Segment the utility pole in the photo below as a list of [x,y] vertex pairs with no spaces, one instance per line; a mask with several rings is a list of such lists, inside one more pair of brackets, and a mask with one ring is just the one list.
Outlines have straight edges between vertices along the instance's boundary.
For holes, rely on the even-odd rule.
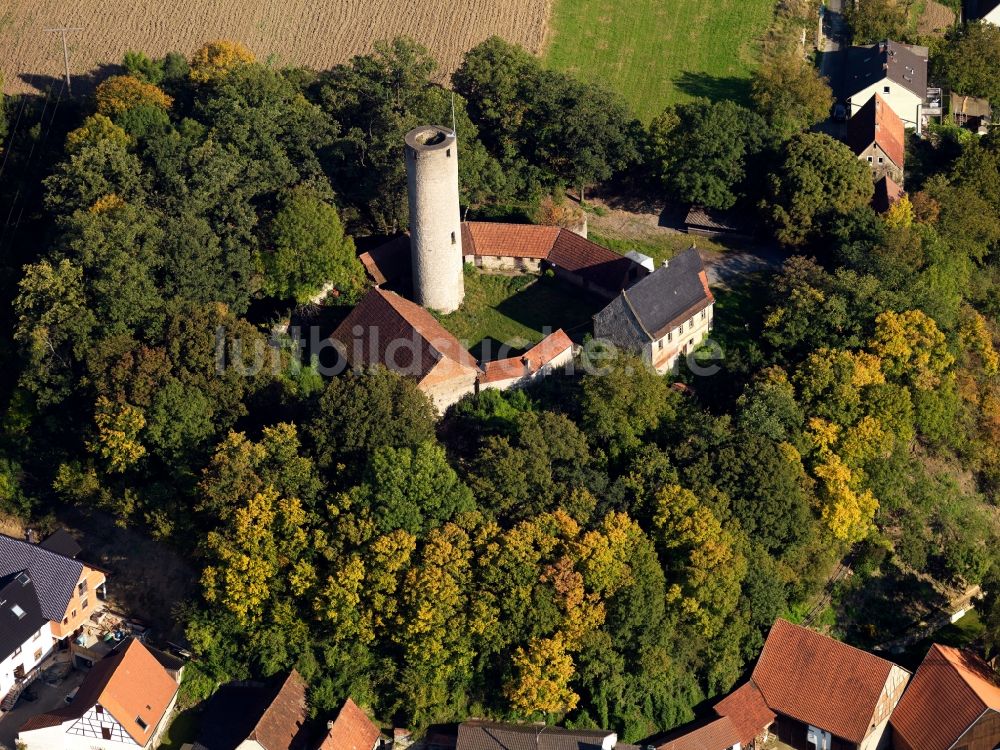
[[67,33],[82,30],[80,27],[55,27],[53,28],[46,28],[45,31],[50,32],[60,33],[61,35],[64,58],[65,80],[67,93],[71,95],[71,79],[69,67],[68,49],[67,42]]

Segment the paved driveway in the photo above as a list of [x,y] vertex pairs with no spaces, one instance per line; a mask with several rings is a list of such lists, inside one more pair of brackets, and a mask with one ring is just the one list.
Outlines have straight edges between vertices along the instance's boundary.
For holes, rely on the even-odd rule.
[[65,705],[64,699],[67,694],[82,683],[85,673],[79,670],[74,670],[57,686],[50,686],[41,679],[37,679],[31,686],[31,690],[38,696],[37,700],[30,702],[20,699],[11,712],[4,713],[0,721],[0,748],[7,750],[15,750],[15,738],[20,727],[30,718]]

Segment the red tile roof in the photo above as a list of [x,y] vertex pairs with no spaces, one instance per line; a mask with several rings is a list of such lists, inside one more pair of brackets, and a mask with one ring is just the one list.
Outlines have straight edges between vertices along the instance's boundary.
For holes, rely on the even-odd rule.
[[[453,335],[449,332],[424,308],[392,292],[376,288],[369,291],[330,337],[343,347],[343,352],[351,365],[381,365],[400,373],[423,379],[442,357],[450,359],[467,368],[479,370],[476,360]],[[411,342],[405,346],[397,342]]]
[[776,719],[776,715],[767,705],[762,694],[752,680],[750,680],[713,706],[716,714],[730,718],[737,729],[742,744],[747,745]]
[[463,228],[463,252],[467,255],[513,257],[544,259],[548,257],[561,231],[559,227],[488,222],[465,222]]
[[635,265],[634,261],[565,229],[561,229],[547,260],[553,265],[571,272],[592,283],[611,292],[616,292],[625,287],[629,280],[629,273]]
[[903,168],[905,159],[905,128],[903,122],[879,94],[874,94],[851,118],[847,126],[847,142],[855,153],[859,156],[874,143],[878,146],[897,167]]
[[897,201],[905,195],[905,191],[888,176],[888,175],[884,175],[876,182],[871,204],[873,209],[879,213],[884,213]]
[[922,750],[946,750],[954,745],[966,730],[988,709],[1000,712],[1000,686],[994,673],[984,661],[971,653],[935,644],[927,654],[891,717],[894,733],[902,738],[910,747]]
[[294,668],[289,674],[274,698],[264,711],[248,738],[259,743],[264,750],[293,750],[301,742],[300,731],[307,718],[306,684]]
[[[630,281],[629,274],[637,264],[628,258],[582,237],[569,230],[557,227],[489,222],[464,222],[462,226],[463,255],[546,259],[555,266],[575,274],[594,285],[613,293],[623,288]],[[358,257],[376,284],[395,284],[411,277],[410,241],[408,235],[402,235]]]
[[381,735],[380,731],[354,702],[351,698],[348,698],[331,727],[319,750],[372,750]]
[[518,378],[536,373],[546,365],[568,349],[572,348],[573,342],[562,329],[558,329],[520,356],[485,363],[485,372],[479,381],[483,383],[489,383]]
[[850,742],[859,743],[868,735],[878,702],[894,664],[871,654],[779,618],[772,627],[752,675],[768,706],[775,712],[818,727]]
[[392,283],[403,278],[408,278],[411,274],[410,240],[408,235],[404,234],[390,240],[375,248],[358,256],[360,261],[369,275],[377,285]]
[[[21,728],[21,732],[59,725],[64,722],[77,720],[95,705],[100,704],[122,727],[125,732],[141,747],[145,746],[162,719],[178,688],[178,684],[147,648],[137,640],[132,640],[127,646],[97,662],[81,684],[72,704],[29,719]],[[143,729],[136,721],[141,718],[146,725]]]
[[694,729],[688,730],[682,728],[658,742],[656,746],[657,750],[726,750],[737,744],[742,742],[737,729],[733,722],[727,717],[721,717],[709,723]]

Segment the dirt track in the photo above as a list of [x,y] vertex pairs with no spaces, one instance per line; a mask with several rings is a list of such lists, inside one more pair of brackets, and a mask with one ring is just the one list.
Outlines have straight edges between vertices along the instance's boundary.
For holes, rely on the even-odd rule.
[[118,64],[127,50],[139,50],[158,56],[174,49],[189,54],[207,39],[226,38],[242,41],[262,59],[274,54],[277,64],[300,64],[323,69],[370,50],[373,41],[406,34],[426,45],[436,57],[445,76],[457,66],[464,52],[494,33],[538,53],[544,43],[550,0],[427,0],[421,4],[391,0],[228,0],[10,0],[0,4],[0,68],[4,75],[4,90],[9,93],[39,90],[62,78],[63,58],[60,35],[44,31],[48,27],[82,27],[69,35],[70,71],[77,75],[100,74],[102,66]]

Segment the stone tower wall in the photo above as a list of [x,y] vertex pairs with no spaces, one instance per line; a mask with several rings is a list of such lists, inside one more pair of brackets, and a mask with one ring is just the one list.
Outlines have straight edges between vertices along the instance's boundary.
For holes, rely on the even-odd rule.
[[445,313],[453,311],[461,305],[464,297],[463,261],[459,197],[457,139],[450,129],[434,126],[420,126],[406,134],[405,158],[407,171],[414,297],[417,303],[432,310]]

